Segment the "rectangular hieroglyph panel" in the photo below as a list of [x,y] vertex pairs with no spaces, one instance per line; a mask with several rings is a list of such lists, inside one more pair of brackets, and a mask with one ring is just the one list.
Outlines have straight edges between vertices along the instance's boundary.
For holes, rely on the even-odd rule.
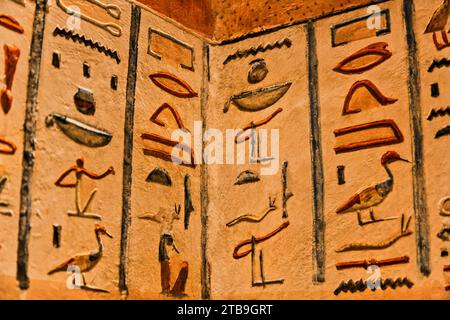
[[[449,154],[450,146],[450,136],[446,135],[436,139],[436,132],[450,125],[450,92],[446,89],[450,84],[450,71],[449,64],[442,64],[442,68],[435,68],[432,72],[428,72],[434,60],[442,62],[449,61],[450,57],[450,47],[440,50],[434,45],[432,33],[424,34],[428,21],[436,9],[441,5],[442,1],[437,0],[427,2],[415,1],[415,7],[416,13],[415,26],[419,55],[421,86],[422,119],[424,143],[426,185],[428,206],[429,210],[431,254],[433,278],[439,281],[432,281],[432,298],[448,297],[448,293],[443,290],[450,282],[450,276],[443,272],[443,266],[449,264],[449,257],[441,257],[441,249],[448,249],[448,243],[437,236],[444,226],[450,224],[448,216],[449,211],[449,202],[442,209],[441,202],[450,197],[450,188],[448,182],[448,174],[450,166]],[[439,88],[439,96],[432,97],[431,87],[435,83]],[[436,33],[439,44],[445,44],[440,32]],[[450,28],[448,23],[444,31]]]
[[[161,245],[167,250],[170,273],[170,290],[174,285],[185,261],[188,265],[188,273],[185,290],[187,298],[201,298],[201,289],[200,273],[201,267],[200,232],[200,166],[192,167],[175,165],[170,159],[166,160],[144,152],[144,148],[162,151],[170,157],[172,147],[140,137],[144,134],[157,135],[171,141],[171,133],[181,125],[194,134],[194,121],[201,121],[200,103],[203,69],[203,43],[197,38],[182,31],[151,13],[143,9],[140,26],[135,108],[132,173],[131,223],[129,232],[128,273],[128,286],[131,297],[161,299],[167,298],[162,294],[161,275],[161,265],[159,261],[159,248],[163,234],[172,236],[179,254],[169,245]],[[195,72],[181,67],[178,63],[172,64],[167,61],[184,61],[184,56],[175,56],[184,52],[178,51],[165,51],[161,60],[148,53],[149,29],[156,29],[193,48]],[[187,174],[189,176],[193,210],[190,214],[188,229],[185,229],[185,211],[186,205],[185,200],[184,181]],[[149,181],[147,176],[157,168],[164,169],[171,180],[172,185],[168,186]],[[170,105],[178,116],[174,116],[169,108],[163,109],[159,114],[155,112],[165,104]],[[177,97],[166,89],[184,93],[187,97]],[[180,205],[179,219],[174,219],[175,207]],[[155,216],[153,220],[140,219],[140,216]],[[168,78],[157,73],[171,74]],[[154,121],[149,120],[154,115]],[[153,74],[153,81],[149,78]],[[167,266],[167,259],[163,264]]]
[[[375,219],[397,217],[393,220],[385,221],[359,226],[356,212],[337,214],[338,209],[346,204],[365,187],[373,187],[389,178],[381,163],[382,155],[389,151],[395,151],[406,160],[412,160],[412,143],[409,114],[407,49],[401,1],[379,5],[381,10],[389,10],[391,33],[351,42],[343,46],[332,48],[332,34],[333,26],[368,14],[366,8],[320,21],[316,23],[320,105],[325,188],[324,210],[326,226],[325,248],[326,252],[326,281],[322,288],[328,297],[334,297],[333,292],[342,281],[366,279],[371,275],[364,268],[354,268],[337,271],[335,264],[341,262],[375,259],[380,260],[397,257],[408,256],[410,262],[381,269],[381,279],[406,277],[416,284],[414,292],[424,294],[422,290],[417,288],[422,280],[416,260],[416,234],[414,212],[412,167],[410,163],[396,161],[387,166],[392,170],[394,180],[393,189],[384,199],[382,203],[372,207]],[[342,246],[353,243],[370,244],[381,244],[401,233],[401,215],[412,218],[409,228],[414,234],[401,238],[387,249],[335,252]],[[369,129],[355,133],[350,133],[346,139],[356,147],[336,155],[335,149],[342,141],[342,137],[336,138],[335,130],[374,122],[383,121],[390,124],[390,130]],[[402,288],[395,291],[389,288],[385,291],[380,290],[375,293],[366,292],[361,294],[341,293],[338,297],[348,298],[365,297],[390,298],[412,297],[409,289]],[[339,72],[335,67],[346,58],[370,45],[379,52],[374,54],[374,50],[357,54],[343,63],[344,70],[362,69],[351,73]],[[337,166],[345,166],[345,184],[338,185]],[[344,113],[346,99],[350,110],[354,110],[361,106],[361,111],[356,113]],[[375,197],[382,191],[382,185],[368,193]],[[369,217],[369,208],[362,210],[362,218],[365,222]],[[365,147],[358,147],[358,141],[373,141]],[[361,197],[359,203],[364,204],[367,200]],[[401,135],[394,133],[397,126]]]
[[[2,207],[0,211],[6,214],[0,213],[0,277],[14,279],[15,275],[17,255],[17,233],[20,199],[20,192],[22,165],[23,143],[23,127],[27,89],[29,45],[32,30],[34,7],[30,5],[24,6],[9,0],[0,3],[0,14],[8,16],[16,20],[23,29],[23,33],[15,32],[0,25],[0,78],[4,78],[6,53],[4,49],[5,45],[17,48],[20,52],[12,84],[12,105],[7,115],[0,107],[0,138],[12,143],[17,147],[14,154],[0,154],[0,176],[8,179],[0,194],[0,202],[10,203],[8,207]],[[1,142],[0,149],[5,151],[11,148]],[[6,89],[2,80],[0,90]],[[6,291],[6,298],[11,292]]]
[[[312,289],[311,232],[312,217],[311,210],[311,164],[309,138],[310,137],[306,33],[305,26],[298,26],[268,35],[213,49],[211,53],[211,77],[207,118],[207,129],[219,129],[223,136],[223,149],[224,159],[228,156],[232,159],[230,164],[208,164],[209,207],[208,212],[208,256],[211,266],[211,298],[238,298],[243,299],[309,297]],[[226,129],[241,129],[252,123],[259,122],[276,113],[273,119],[257,129],[267,129],[269,150],[268,157],[276,156],[272,172],[262,173],[262,169],[269,169],[268,163],[249,164],[250,142],[245,142],[245,162],[237,164],[237,148],[232,135],[227,140]],[[255,246],[254,283],[261,283],[259,256],[262,249],[265,280],[285,280],[282,284],[269,284],[264,288],[257,285],[252,287],[251,253],[239,259],[233,259],[233,252],[238,244],[253,237],[260,238],[283,226],[289,225],[273,237]],[[282,193],[282,169],[284,161],[288,162],[286,179],[287,185],[286,191],[294,193],[287,203],[287,217],[283,218]],[[246,170],[250,170],[260,178],[258,182],[236,185],[237,177]],[[242,215],[248,214],[260,218],[271,209],[267,216],[259,222],[241,222],[229,227],[227,223]],[[230,143],[234,150],[234,156],[226,153],[226,143]],[[239,250],[238,254],[252,249],[248,243]],[[275,130],[279,130],[279,141],[271,138]],[[279,155],[270,151],[272,147],[279,151]],[[269,199],[274,201],[274,208],[270,208]],[[224,112],[224,105],[229,105],[228,112]],[[233,102],[228,101],[236,96]]]
[[[128,60],[130,20],[130,4],[123,1],[111,0],[111,4],[117,7],[114,15],[120,19],[109,16],[105,10],[93,4],[87,5],[83,2],[54,1],[47,16],[41,66],[36,145],[36,158],[32,189],[32,205],[29,270],[31,281],[30,295],[38,291],[42,299],[42,285],[46,288],[45,294],[53,294],[57,289],[59,297],[112,297],[117,295],[118,268],[120,241],[122,197],[123,138]],[[69,275],[66,271],[48,276],[47,272],[73,255],[97,250],[98,246],[94,229],[96,223],[103,225],[114,238],[102,237],[104,246],[103,257],[93,269],[85,274],[86,284],[111,291],[108,296],[83,290],[67,290],[65,281]],[[65,171],[80,165],[76,160],[83,158],[85,174],[81,175],[79,205],[84,208],[94,189],[96,193],[87,209],[80,211],[101,216],[101,220],[67,215],[69,211],[76,211],[76,189],[59,187],[54,184]],[[84,18],[80,21],[66,14],[59,6],[79,5]],[[61,245],[58,249],[53,246],[53,224],[62,225]],[[117,37],[97,24],[112,23],[116,32],[120,30],[121,36]],[[75,171],[71,172],[61,183],[73,183],[77,182]],[[99,179],[90,179],[107,171],[111,166],[115,173]],[[117,90],[111,89],[111,79],[114,74],[119,78]],[[53,66],[54,54],[60,55],[60,68]],[[77,104],[75,96],[81,87],[81,93]],[[121,60],[116,59],[115,50]],[[87,19],[95,19],[92,24]],[[64,33],[70,34],[64,38]]]

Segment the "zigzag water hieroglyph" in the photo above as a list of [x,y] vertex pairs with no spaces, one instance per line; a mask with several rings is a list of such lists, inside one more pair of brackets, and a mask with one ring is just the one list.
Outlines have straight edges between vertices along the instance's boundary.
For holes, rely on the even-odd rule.
[[53,33],[54,36],[59,36],[67,38],[65,39],[70,39],[74,42],[77,42],[93,49],[97,49],[98,51],[115,60],[120,65],[121,60],[119,55],[116,50],[113,50],[104,46],[104,45],[99,42],[94,42],[93,40],[86,38],[86,36],[64,28],[56,27]]
[[[342,292],[349,292],[354,293],[358,291],[363,292],[368,288],[367,281],[361,279],[357,281],[349,280],[348,282],[342,281],[338,287],[334,292],[335,296]],[[380,280],[380,284],[379,286],[382,290],[386,290],[388,288],[395,289],[398,287],[402,287],[406,286],[409,289],[413,287],[414,283],[406,277],[402,278],[398,278],[394,280],[390,278],[384,280]],[[370,290],[375,291],[374,288]]]
[[228,56],[224,62],[223,64],[225,65],[234,60],[243,59],[241,58],[246,58],[252,55],[255,56],[256,54],[265,52],[271,50],[276,49],[280,49],[284,46],[288,47],[289,49],[292,45],[292,41],[290,39],[286,38],[285,39],[278,41],[273,44],[261,45],[255,48],[253,47],[249,49],[241,51],[242,50],[240,50],[233,54]]
[[429,74],[430,73],[434,71],[434,69],[438,68],[439,69],[443,67],[450,67],[450,59],[444,58],[443,58],[439,60],[435,59],[435,61],[434,59],[428,70]]

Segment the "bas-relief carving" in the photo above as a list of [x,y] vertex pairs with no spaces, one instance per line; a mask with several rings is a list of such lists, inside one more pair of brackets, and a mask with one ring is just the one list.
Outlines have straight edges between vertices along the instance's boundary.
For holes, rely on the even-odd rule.
[[80,289],[92,291],[97,292],[102,292],[109,293],[109,291],[107,290],[89,285],[86,282],[84,273],[88,272],[91,270],[99,263],[103,256],[103,252],[104,244],[103,246],[102,236],[113,237],[106,229],[106,228],[96,223],[94,231],[98,245],[98,249],[88,253],[78,254],[69,258],[69,259],[58,265],[46,273],[49,275],[52,275],[59,272],[75,272],[78,276],[80,272],[82,276],[82,280],[80,284],[74,284],[79,286]]
[[[108,168],[104,173],[98,174],[88,170],[84,166],[84,158],[80,158],[76,160],[76,164],[65,171],[64,171],[54,184],[58,187],[65,188],[75,188],[75,211],[68,211],[67,214],[72,217],[89,218],[101,220],[102,216],[98,214],[92,213],[87,212],[97,192],[97,188],[93,189],[84,205],[81,204],[81,181],[84,176],[94,180],[101,180],[112,174],[112,175],[116,174],[113,167]],[[75,182],[65,182],[66,178],[70,176],[71,172],[75,174]]]
[[[57,114],[51,114],[55,121],[63,133],[73,140],[84,145],[96,147],[107,145],[113,136],[100,129],[94,128],[80,121]],[[385,50],[387,46],[367,47],[365,52],[361,50],[353,55],[352,60],[343,61],[335,71],[345,74],[364,72],[379,65],[391,57],[390,52]],[[274,93],[264,89],[245,92],[231,97],[229,102],[234,104],[242,111],[260,111],[273,105],[286,94],[287,90],[279,98],[275,97],[259,97],[259,93]],[[187,262],[180,267],[178,278],[172,286],[170,275],[169,259],[164,254],[160,254],[161,272],[161,283],[163,294],[183,295],[188,274],[188,266]],[[167,93],[179,98],[193,98],[199,96],[191,87],[178,76],[172,75],[151,79],[156,86]],[[251,63],[247,81],[251,84],[256,84],[263,81],[269,73],[265,61],[256,60]],[[75,99],[75,105],[80,112],[85,115],[95,115],[95,99],[85,91]],[[152,115],[151,120],[154,124],[164,127],[168,124],[158,118],[162,112],[169,111],[172,115],[179,128],[186,129],[177,110],[169,105],[165,104]],[[255,280],[254,261],[256,253],[255,246],[259,238],[251,237],[252,250],[248,253],[252,253],[252,286],[264,286],[272,282],[266,280],[263,270],[263,254],[261,250],[259,255],[260,265],[261,283]],[[148,175],[148,182],[152,182],[170,186],[172,182],[169,173],[157,168]],[[397,100],[384,96],[372,86],[368,85],[364,87],[378,103],[382,105],[396,102]],[[260,215],[243,215],[241,220],[245,221],[260,222],[275,208],[275,199],[269,199],[269,208]],[[160,252],[167,252],[170,247],[176,252],[177,250],[172,235],[168,234],[162,234],[161,239]],[[283,109],[279,108],[267,117],[258,121],[254,121],[243,127],[242,132],[268,123]],[[236,185],[257,182],[261,179],[248,171],[242,173],[236,180]],[[386,243],[394,243],[402,237],[411,233],[408,229],[411,218],[407,219],[405,227],[402,215],[402,226],[400,235],[396,235],[396,240],[389,239],[383,244],[371,245],[384,248]],[[112,18],[120,18],[120,12],[97,0],[89,1],[110,13]],[[403,141],[403,136],[396,124],[393,122],[385,128],[391,128],[392,139],[399,143]],[[406,257],[391,260],[387,259],[373,260],[379,265],[389,265],[395,262],[406,263]],[[233,55],[225,65],[239,59],[252,55],[254,51],[248,51]],[[152,134],[143,134],[141,138],[163,143],[169,140]],[[430,120],[444,116],[446,112],[441,109],[433,109],[430,114]],[[352,129],[359,130],[359,126],[354,126],[342,129],[337,129],[335,133],[336,137],[348,129],[348,133],[352,133]],[[381,56],[380,61],[372,57],[368,60],[366,53],[372,49]],[[387,145],[389,143],[381,144],[379,136],[362,144],[370,142],[375,146]],[[405,283],[408,281],[394,281],[390,282],[386,279],[385,287],[394,287],[400,283]],[[450,133],[450,129],[442,128],[435,137],[439,138]],[[339,184],[345,184],[345,179],[342,168],[338,173]],[[354,147],[355,142],[344,144],[344,148],[350,145],[353,149],[348,151],[359,151],[360,147]],[[371,212],[369,222],[386,221],[390,218],[377,220]],[[162,51],[154,51],[162,61],[167,58]],[[355,261],[350,264],[367,266],[368,261]],[[444,59],[434,65],[433,69],[445,66]],[[257,53],[277,48],[261,47]],[[292,44],[285,44],[276,49],[289,48]],[[357,110],[358,108],[348,107],[343,110]],[[276,283],[283,283],[283,280],[272,280]],[[374,132],[382,136],[386,132]],[[389,20],[389,10],[387,15],[382,15]],[[182,68],[188,69],[183,64],[179,63]],[[69,122],[69,128],[62,129]],[[361,225],[367,224],[359,219]],[[376,184],[373,189],[378,193]],[[343,37],[340,31],[336,35]],[[341,291],[351,290],[347,287]],[[283,172],[284,181],[286,181],[286,176]],[[362,57],[364,61],[356,61]],[[354,92],[348,95],[352,98]],[[168,142],[169,147],[173,142]],[[263,101],[266,98],[271,101]],[[89,205],[90,199],[85,206]],[[390,26],[390,21],[386,23]],[[82,205],[77,205],[82,209]],[[382,34],[373,34],[376,36]]]
[[[61,0],[55,0],[58,7],[68,15],[79,18],[96,26],[106,31],[112,35],[119,38],[122,34],[122,28],[118,24],[109,22],[100,21],[91,16],[87,15],[80,11],[81,12],[75,11],[72,7],[67,5]],[[106,11],[109,15],[115,19],[120,20],[120,10],[117,6],[104,4],[99,1],[89,0],[89,2],[93,3],[102,9]]]

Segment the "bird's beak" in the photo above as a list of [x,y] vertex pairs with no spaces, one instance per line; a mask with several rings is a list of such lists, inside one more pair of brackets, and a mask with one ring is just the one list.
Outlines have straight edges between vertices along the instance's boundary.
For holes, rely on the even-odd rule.
[[412,163],[412,162],[406,159],[400,158],[399,160],[404,162],[411,163]]
[[110,233],[109,234],[106,230],[105,233],[109,238],[113,238],[113,237]]

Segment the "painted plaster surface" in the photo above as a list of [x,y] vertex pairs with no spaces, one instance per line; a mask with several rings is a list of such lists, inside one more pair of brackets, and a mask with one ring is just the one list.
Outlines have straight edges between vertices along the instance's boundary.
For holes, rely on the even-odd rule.
[[[23,2],[4,0],[0,5],[0,14],[16,19],[24,30],[22,34],[0,24],[0,71],[5,69],[5,43],[21,50],[11,91],[13,98],[9,112],[0,111],[0,138],[16,145],[14,154],[0,154],[0,177],[8,178],[0,195],[6,214],[0,214],[0,299],[17,299],[217,299],[447,299],[448,271],[448,220],[450,205],[446,176],[448,169],[448,51],[447,30],[425,33],[428,22],[442,0],[377,2],[377,15],[367,11],[371,1],[319,2],[313,5],[280,1],[270,9],[266,1],[173,3],[174,8],[151,2],[109,1],[108,11],[94,1],[56,0],[44,10],[45,0]],[[215,163],[179,166],[171,161],[172,147],[179,142],[172,134],[177,129],[192,133],[192,158],[201,159],[203,146]],[[267,152],[251,138],[239,143],[227,131],[254,128],[265,129],[269,139]],[[377,275],[386,290],[372,290],[351,283]],[[29,85],[36,71],[39,79],[36,109],[32,108]],[[39,71],[28,57],[41,42]],[[34,35],[35,16],[46,20],[43,34]],[[65,268],[71,265],[86,268],[84,280]],[[82,253],[81,263],[60,264]],[[189,19],[205,13],[198,26]],[[71,288],[74,279],[82,281],[81,288]],[[237,149],[245,150],[245,157],[238,161]],[[70,9],[80,13],[81,20],[73,18]],[[354,287],[362,288],[363,292],[344,292]],[[31,169],[31,181],[22,178]],[[380,269],[365,270],[370,265],[378,265]],[[367,23],[381,23],[373,30]],[[214,149],[212,141],[224,143]],[[276,170],[264,175],[272,164]],[[207,133],[206,141],[195,140]],[[103,240],[100,253],[97,238]],[[230,40],[219,45],[215,40]]]

